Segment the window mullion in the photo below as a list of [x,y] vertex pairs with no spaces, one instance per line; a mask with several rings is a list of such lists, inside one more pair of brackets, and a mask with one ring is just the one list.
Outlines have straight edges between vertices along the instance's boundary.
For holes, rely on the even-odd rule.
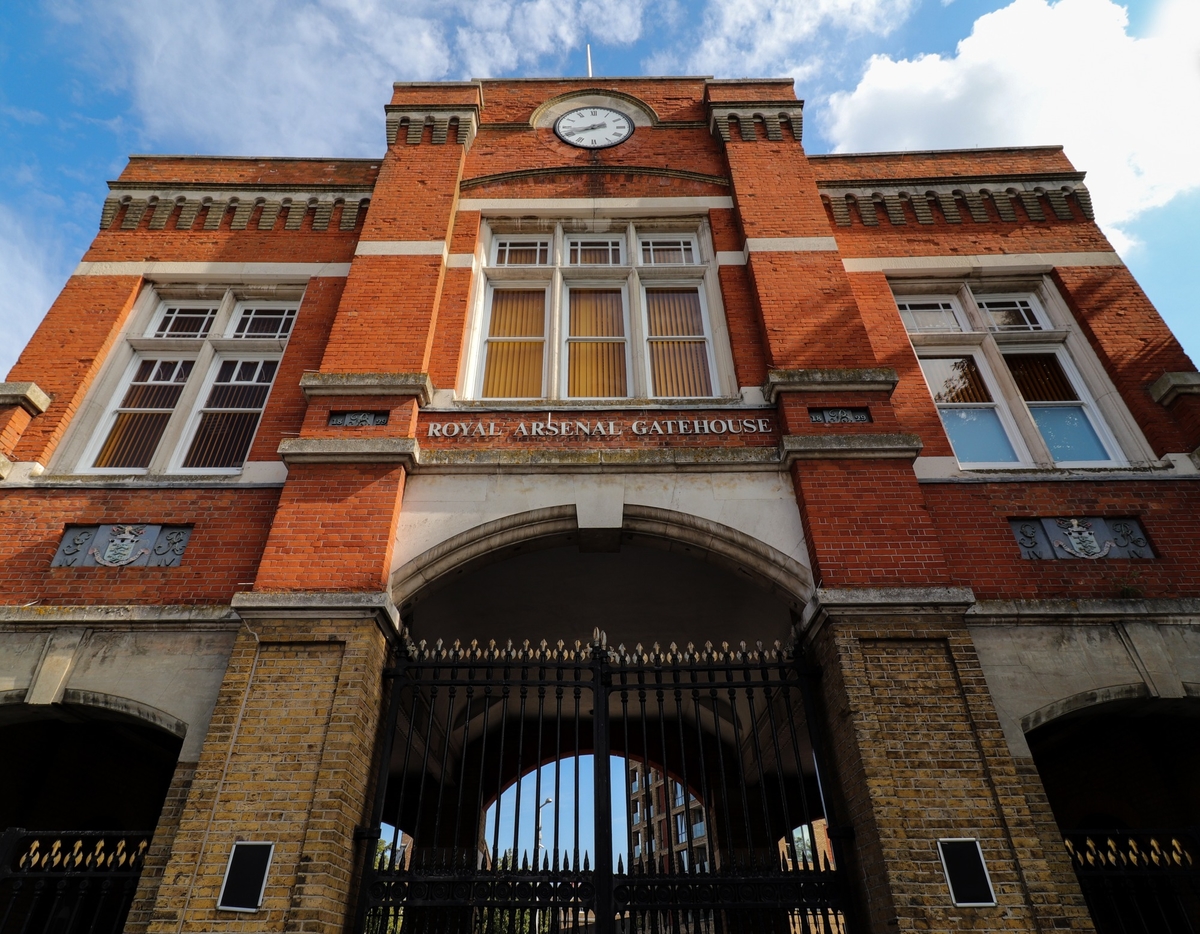
[[[547,359],[544,380],[547,399],[556,400],[565,395],[565,361],[567,357],[563,335],[567,332],[562,321],[567,309],[564,280],[560,266],[556,265],[553,271],[549,297],[548,324],[548,333],[546,339],[546,355]],[[560,245],[558,252],[561,256],[561,237],[557,237]]]
[[996,389],[1003,404],[1020,435],[1028,454],[1035,464],[1042,467],[1054,467],[1054,461],[1037,425],[1013,378],[993,336],[989,332],[979,346],[992,373]]
[[[177,403],[148,467],[148,473],[163,473],[175,468],[182,459],[181,444],[194,417],[198,420],[200,390],[208,386],[214,367],[215,352],[210,342],[206,340],[196,354],[192,372]],[[228,314],[223,317],[219,311],[213,330],[220,324],[223,329],[228,323]]]

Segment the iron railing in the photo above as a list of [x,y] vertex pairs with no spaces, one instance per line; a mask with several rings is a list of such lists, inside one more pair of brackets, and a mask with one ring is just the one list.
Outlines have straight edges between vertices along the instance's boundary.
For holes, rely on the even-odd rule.
[[600,632],[591,646],[412,646],[394,669],[375,827],[375,848],[364,873],[357,929],[365,934],[508,934],[558,931],[801,934],[845,931],[844,904],[837,856],[822,800],[808,670],[778,647],[609,648]]
[[1195,831],[1181,830],[1157,831],[1123,831],[1101,830],[1067,834],[1064,840],[1098,934],[1196,934],[1200,929],[1200,839]]
[[102,832],[37,832],[11,827],[0,835],[0,934],[114,934],[121,931],[137,887],[151,835],[143,833]]

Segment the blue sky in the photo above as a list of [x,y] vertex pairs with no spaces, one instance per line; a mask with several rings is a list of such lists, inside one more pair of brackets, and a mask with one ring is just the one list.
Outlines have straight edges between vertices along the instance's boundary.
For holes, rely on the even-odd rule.
[[924,0],[493,0],[143,0],[9,0],[0,11],[0,169],[10,181],[0,192],[0,374],[6,373],[95,233],[107,180],[117,176],[128,152],[373,156],[383,153],[383,113],[392,81],[586,73],[584,45],[591,42],[596,75],[687,74],[792,76],[806,105],[805,144],[810,153],[1057,143],[1089,178],[1099,222],[1194,359],[1200,358],[1200,236],[1200,1],[1189,0]]

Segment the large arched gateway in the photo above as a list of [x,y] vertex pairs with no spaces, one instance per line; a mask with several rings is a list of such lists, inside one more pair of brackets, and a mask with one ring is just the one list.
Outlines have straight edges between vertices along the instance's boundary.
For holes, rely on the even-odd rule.
[[[383,931],[399,921],[429,931],[526,930],[841,931],[846,899],[830,840],[821,779],[814,671],[794,650],[787,580],[788,560],[760,542],[715,523],[661,509],[634,509],[600,550],[580,534],[571,509],[518,516],[473,531],[411,563],[408,572],[442,566],[406,603],[411,644],[399,653],[391,689],[386,763],[376,807],[383,839],[364,881],[363,919],[367,929]],[[471,545],[490,539],[504,543],[489,553]],[[790,586],[804,588],[807,574],[796,567]]]

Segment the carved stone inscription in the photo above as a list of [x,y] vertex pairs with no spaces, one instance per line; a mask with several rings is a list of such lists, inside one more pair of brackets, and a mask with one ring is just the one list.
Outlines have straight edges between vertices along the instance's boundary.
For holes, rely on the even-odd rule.
[[1150,559],[1155,555],[1138,520],[1131,518],[1070,517],[1066,518],[1015,518],[1009,520],[1023,558],[1030,560],[1078,559],[1097,560],[1105,558]]
[[51,567],[171,567],[179,565],[193,530],[190,526],[170,526],[135,523],[67,527]]

